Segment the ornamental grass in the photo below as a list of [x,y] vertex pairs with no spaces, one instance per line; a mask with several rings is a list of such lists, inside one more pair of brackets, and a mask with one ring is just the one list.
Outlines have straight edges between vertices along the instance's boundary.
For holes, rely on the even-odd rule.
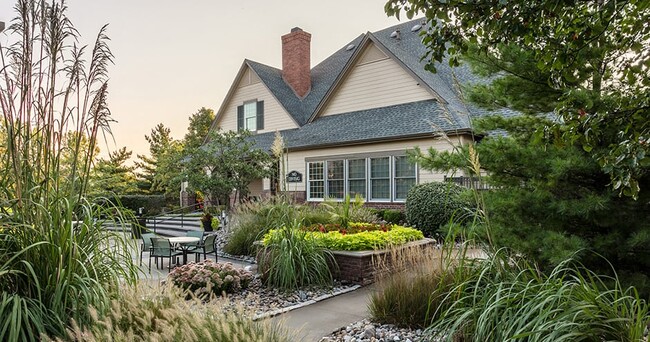
[[110,135],[111,116],[107,104],[107,68],[112,62],[112,55],[107,45],[106,27],[102,27],[92,48],[78,46],[79,34],[66,16],[65,1],[18,0],[14,8],[17,15],[7,30],[12,45],[0,47],[0,104],[2,115],[0,126],[0,151],[3,157],[0,161],[0,231],[0,335],[3,341],[38,341],[41,335],[62,336],[72,319],[80,326],[86,326],[92,319],[89,306],[100,312],[108,308],[121,283],[134,284],[137,278],[137,269],[129,252],[136,249],[121,233],[111,233],[102,228],[101,217],[108,217],[123,227],[127,220],[118,207],[105,200],[101,206],[87,198],[91,165],[96,154],[98,138]]
[[289,342],[296,340],[283,327],[269,320],[261,321],[253,321],[250,314],[242,308],[232,310],[224,299],[213,297],[209,300],[195,298],[191,292],[184,291],[170,284],[163,286],[141,284],[136,287],[123,288],[119,297],[110,303],[110,310],[103,312],[91,308],[92,322],[81,327],[74,322],[64,338],[57,338],[56,341],[102,341],[121,342],[144,341],[168,342],[218,341],[222,342],[239,341]]

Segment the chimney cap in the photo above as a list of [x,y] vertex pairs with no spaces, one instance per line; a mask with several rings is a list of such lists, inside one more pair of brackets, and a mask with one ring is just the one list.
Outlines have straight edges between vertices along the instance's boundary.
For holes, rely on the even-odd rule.
[[290,32],[303,31],[300,27],[295,27],[293,28],[292,28]]

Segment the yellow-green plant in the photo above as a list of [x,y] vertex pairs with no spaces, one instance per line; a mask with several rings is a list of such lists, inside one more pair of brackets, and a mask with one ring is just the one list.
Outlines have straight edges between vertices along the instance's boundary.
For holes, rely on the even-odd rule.
[[101,311],[106,309],[120,282],[134,283],[137,275],[124,235],[104,231],[100,218],[108,217],[119,222],[126,221],[120,211],[108,200],[101,206],[87,200],[85,195],[98,138],[109,132],[110,114],[107,104],[107,68],[113,59],[106,42],[105,27],[101,29],[87,61],[87,47],[77,47],[78,33],[66,16],[65,1],[18,0],[15,6],[17,17],[8,28],[8,33],[15,37],[13,46],[0,46],[0,91],[3,161],[0,171],[0,271],[0,335],[4,341],[36,341],[42,333],[61,337],[72,318],[82,326],[90,321],[89,306]]

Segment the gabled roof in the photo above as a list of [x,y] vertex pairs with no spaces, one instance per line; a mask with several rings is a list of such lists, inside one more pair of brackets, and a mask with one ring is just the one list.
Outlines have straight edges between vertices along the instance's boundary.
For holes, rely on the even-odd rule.
[[[251,68],[266,87],[296,122],[300,128],[281,131],[290,149],[305,149],[331,145],[354,144],[380,140],[394,140],[429,134],[436,130],[451,132],[469,132],[471,128],[471,117],[495,114],[464,101],[458,85],[487,81],[472,73],[468,65],[450,68],[446,60],[437,64],[437,74],[424,70],[425,61],[420,58],[426,54],[426,48],[421,42],[420,31],[428,29],[421,19],[415,19],[372,33],[362,34],[344,46],[311,70],[312,87],[309,93],[301,100],[283,79],[281,70],[253,61],[245,60],[236,79],[238,83],[246,66]],[[347,71],[354,66],[355,61],[369,41],[373,43],[428,89],[436,100],[421,101],[316,118],[317,114],[345,77]],[[255,134],[253,138],[259,148],[269,149],[274,139],[274,132]],[[517,115],[516,111],[504,110],[499,115]],[[223,103],[227,102],[234,91],[232,87]],[[418,30],[412,30],[417,24],[423,26]],[[393,34],[399,29],[399,39]]]
[[310,92],[302,99],[298,98],[292,89],[282,78],[282,70],[252,61],[247,61],[247,63],[256,73],[281,104],[300,126],[305,124],[334,82],[336,78],[347,64],[355,49],[347,50],[346,47],[350,45],[357,46],[363,37],[361,34],[360,36],[330,56],[314,67],[311,71],[312,86]]

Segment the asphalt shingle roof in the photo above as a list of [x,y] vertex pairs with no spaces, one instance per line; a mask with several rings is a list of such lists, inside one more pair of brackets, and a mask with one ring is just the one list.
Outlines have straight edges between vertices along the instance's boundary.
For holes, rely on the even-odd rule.
[[[425,134],[441,130],[445,132],[471,130],[471,118],[497,114],[507,116],[518,115],[516,111],[506,110],[491,112],[464,101],[458,85],[487,81],[472,73],[468,65],[451,68],[445,60],[437,65],[437,74],[424,70],[425,61],[421,60],[427,49],[422,45],[419,33],[426,29],[426,25],[416,32],[410,30],[416,25],[421,23],[423,19],[415,19],[375,32],[361,35],[330,56],[311,70],[312,88],[305,98],[300,99],[282,78],[281,70],[254,61],[246,60],[247,65],[251,67],[301,128],[281,131],[287,145],[291,149],[298,149],[339,144],[392,139]],[[364,39],[370,39],[382,46],[397,58],[401,63],[430,87],[444,101],[429,100],[321,117],[308,122],[318,107],[330,90]],[[274,139],[274,132],[253,135],[253,139],[259,148],[269,149]],[[398,28],[400,32],[399,39],[390,36]],[[354,48],[348,49],[351,44]]]
[[[437,100],[425,100],[416,102],[352,112],[341,115],[333,115],[320,118],[297,129],[286,130],[281,132],[286,145],[290,149],[302,149],[339,144],[343,142],[350,143],[359,143],[371,141],[390,140],[396,137],[423,136],[442,131],[448,132],[456,129],[460,126],[454,119],[445,112],[445,108]],[[274,131],[255,135],[252,137],[258,148],[269,150],[275,137]]]

